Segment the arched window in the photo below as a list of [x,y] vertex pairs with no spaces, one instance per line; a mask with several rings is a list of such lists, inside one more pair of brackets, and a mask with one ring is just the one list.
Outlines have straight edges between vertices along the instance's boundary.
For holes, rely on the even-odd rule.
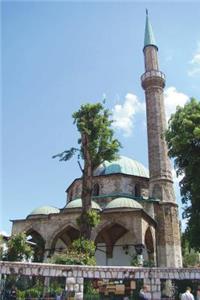
[[99,194],[99,192],[100,188],[98,183],[94,184],[93,190],[93,194],[94,196],[98,196]]
[[141,193],[140,192],[140,186],[137,182],[135,185],[135,192],[134,190],[135,194],[134,192],[135,196],[136,197],[140,197]]

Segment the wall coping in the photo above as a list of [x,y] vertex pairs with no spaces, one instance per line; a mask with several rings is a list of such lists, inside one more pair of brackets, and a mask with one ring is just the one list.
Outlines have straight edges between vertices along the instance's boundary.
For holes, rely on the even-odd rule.
[[200,268],[169,268],[165,267],[161,268],[153,268],[125,266],[104,266],[70,265],[63,265],[44,263],[38,263],[16,262],[0,261],[0,274],[18,274],[32,276],[38,276],[61,277],[70,277],[93,278],[108,278],[112,279],[117,278],[131,278],[140,279],[145,278],[154,279],[200,279]]

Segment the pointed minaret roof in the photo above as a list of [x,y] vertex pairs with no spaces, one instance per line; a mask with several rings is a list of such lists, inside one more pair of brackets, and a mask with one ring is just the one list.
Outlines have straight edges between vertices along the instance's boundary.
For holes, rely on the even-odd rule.
[[146,19],[145,32],[144,45],[144,49],[147,46],[155,46],[158,50],[158,47],[157,47],[153,31],[150,21],[149,20],[148,11],[146,8]]

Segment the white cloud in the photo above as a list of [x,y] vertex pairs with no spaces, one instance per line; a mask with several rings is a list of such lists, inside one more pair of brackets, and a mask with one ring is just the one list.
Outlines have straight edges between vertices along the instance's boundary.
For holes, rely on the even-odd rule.
[[7,236],[9,236],[8,233],[3,230],[0,230],[0,235]]
[[200,74],[200,43],[198,43],[198,46],[196,51],[193,56],[192,60],[188,63],[190,63],[190,68],[188,72],[188,75],[191,76],[195,76],[199,74]]
[[[116,104],[112,110],[113,114],[113,121],[114,119],[113,127],[122,131],[123,135],[127,137],[131,135],[134,126],[134,122],[136,114],[145,112],[145,103],[140,101],[138,97],[134,94],[130,93],[128,93],[125,97],[124,103],[120,104]],[[188,95],[185,94],[177,91],[175,87],[172,86],[167,88],[164,92],[164,97],[166,112],[166,116],[167,120],[170,118],[171,114],[175,112],[178,105],[180,106],[184,106],[185,104],[189,99]]]
[[145,108],[145,104],[139,101],[138,97],[133,94],[129,93],[125,96],[125,100],[123,104],[116,104],[113,109],[113,121],[114,119],[113,127],[122,131],[125,137],[126,136],[130,136],[132,132],[133,128],[135,114],[140,112],[144,112]]
[[173,113],[176,111],[176,107],[179,105],[180,106],[184,106],[185,104],[189,99],[189,97],[185,94],[177,91],[175,87],[171,86],[173,87],[168,87],[164,92],[164,99],[165,103],[166,115],[167,121],[168,121],[172,113]]
[[172,175],[173,181],[176,186],[180,186],[178,185],[181,180],[183,179],[184,175],[185,174],[178,175],[178,177],[174,168],[172,168]]

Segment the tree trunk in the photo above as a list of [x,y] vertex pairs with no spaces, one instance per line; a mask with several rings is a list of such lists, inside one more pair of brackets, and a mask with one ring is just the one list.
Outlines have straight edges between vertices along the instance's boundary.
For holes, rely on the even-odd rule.
[[82,205],[81,222],[80,226],[81,236],[85,238],[86,239],[90,239],[91,235],[91,228],[87,221],[86,214],[91,208],[92,192],[93,183],[92,164],[89,151],[89,139],[87,134],[83,133],[82,136],[82,143],[84,159],[84,167],[82,183],[82,195],[81,193]]

